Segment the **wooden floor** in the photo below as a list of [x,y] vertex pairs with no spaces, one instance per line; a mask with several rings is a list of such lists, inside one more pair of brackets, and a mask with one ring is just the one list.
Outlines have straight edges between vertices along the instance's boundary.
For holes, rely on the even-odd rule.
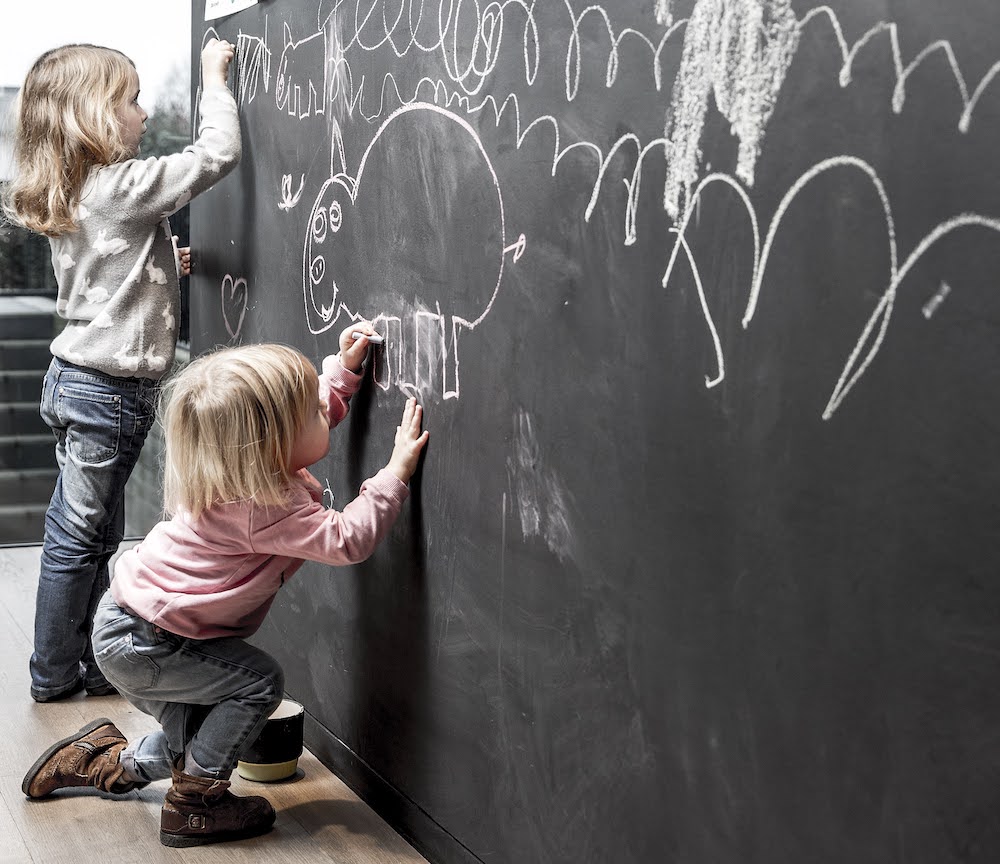
[[24,773],[48,744],[73,732],[92,719],[107,715],[130,739],[155,728],[155,722],[118,696],[97,698],[80,695],[56,704],[36,704],[30,699],[28,675],[39,546],[0,548],[0,703],[5,721],[0,732],[0,864],[90,864],[125,864],[190,861],[205,864],[251,862],[299,864],[306,862],[349,864],[426,864],[425,860],[306,750],[295,778],[278,784],[257,784],[233,776],[233,793],[265,795],[278,812],[274,830],[260,838],[177,851],[163,847],[158,840],[159,812],[167,782],[158,782],[122,797],[103,796],[92,789],[65,790],[39,802],[25,799],[20,787]]

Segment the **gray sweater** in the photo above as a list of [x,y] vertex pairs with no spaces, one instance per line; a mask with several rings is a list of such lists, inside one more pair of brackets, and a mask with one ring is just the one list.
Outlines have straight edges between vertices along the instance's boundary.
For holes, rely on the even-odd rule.
[[241,143],[237,107],[229,89],[217,88],[204,91],[200,107],[201,121],[197,140],[181,152],[164,157],[131,160],[94,169],[84,185],[77,215],[79,230],[50,239],[53,265],[58,284],[57,311],[68,323],[51,344],[52,355],[77,365],[93,368],[114,376],[158,379],[169,371],[174,358],[179,312],[178,264],[168,217],[227,174],[240,161]]

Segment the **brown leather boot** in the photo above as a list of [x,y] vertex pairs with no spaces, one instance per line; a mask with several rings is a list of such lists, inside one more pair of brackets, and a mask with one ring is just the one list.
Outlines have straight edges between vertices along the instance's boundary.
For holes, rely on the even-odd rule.
[[133,782],[126,778],[124,767],[119,764],[119,755],[127,744],[127,740],[109,718],[99,718],[83,727],[77,732],[53,744],[36,760],[23,779],[22,790],[28,798],[43,798],[58,789],[72,787],[94,787],[105,792],[121,794],[148,784],[144,782]]
[[276,819],[275,810],[265,798],[258,796],[238,797],[229,792],[230,782],[212,778],[193,776],[174,768],[172,772],[172,785],[166,794],[161,813],[160,843],[170,847],[187,847],[253,837],[268,832]]

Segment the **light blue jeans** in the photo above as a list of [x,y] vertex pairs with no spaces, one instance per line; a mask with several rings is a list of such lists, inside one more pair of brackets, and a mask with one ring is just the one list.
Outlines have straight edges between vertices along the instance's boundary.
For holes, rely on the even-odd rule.
[[148,781],[171,778],[171,769],[183,755],[189,755],[204,774],[227,780],[244,750],[255,742],[268,718],[283,699],[284,673],[275,658],[237,637],[200,640],[181,637],[164,630],[118,606],[108,591],[99,602],[94,621],[93,640],[95,658],[105,676],[133,706],[158,720],[162,729],[130,743],[120,756],[121,762],[132,775]]
[[40,405],[41,416],[54,432],[60,472],[46,514],[34,624],[34,652],[30,660],[31,690],[34,698],[56,698],[79,687],[81,675],[87,688],[101,687],[105,681],[92,656],[90,634],[94,609],[109,583],[108,564],[124,536],[124,490],[154,420],[158,383],[148,378],[119,378],[53,358],[43,383]]

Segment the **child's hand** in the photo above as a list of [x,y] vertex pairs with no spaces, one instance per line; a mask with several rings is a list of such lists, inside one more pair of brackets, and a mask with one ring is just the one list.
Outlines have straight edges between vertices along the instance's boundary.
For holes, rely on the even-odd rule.
[[177,253],[179,265],[179,276],[184,277],[189,276],[191,272],[191,250],[189,246],[183,247],[178,246],[178,235],[173,235],[173,242]]
[[396,431],[394,448],[387,466],[404,484],[408,482],[416,468],[419,456],[429,437],[429,431],[421,431],[422,407],[417,404],[415,398],[409,398],[405,405],[401,422]]
[[201,58],[203,83],[206,89],[210,87],[226,87],[227,76],[229,65],[235,54],[235,47],[229,42],[212,38],[205,46],[202,51]]
[[[367,353],[369,344],[368,335],[374,335],[376,331],[369,322],[363,320],[349,324],[341,333],[339,339],[341,362],[346,369],[356,373],[360,372]],[[355,339],[354,333],[363,334],[362,338]]]

